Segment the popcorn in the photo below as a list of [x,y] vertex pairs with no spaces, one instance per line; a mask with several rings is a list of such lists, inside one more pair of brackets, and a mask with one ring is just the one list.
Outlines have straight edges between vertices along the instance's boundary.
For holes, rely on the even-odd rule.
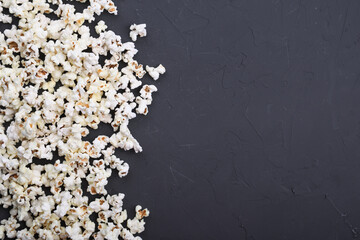
[[12,215],[9,219],[5,219],[1,221],[1,224],[3,224],[6,232],[6,237],[11,238],[15,238],[16,236],[16,229],[21,226],[20,225],[17,221]]
[[158,80],[161,74],[163,74],[167,71],[166,70],[164,66],[160,64],[157,68],[152,67],[148,66],[146,66],[146,70],[149,74],[154,80]]
[[150,213],[148,209],[142,209],[142,208],[139,204],[138,207],[137,205],[135,209],[136,211],[136,218],[139,220],[143,219],[144,217],[148,217]]
[[3,14],[3,6],[2,8],[3,3],[1,1],[0,3],[0,22],[7,23],[11,23],[12,21],[12,19],[9,15]]
[[138,36],[143,37],[147,36],[146,25],[147,24],[140,24],[138,25],[134,24],[130,26],[130,36],[133,41],[136,41]]
[[144,224],[145,226],[145,223],[143,219],[144,217],[148,217],[150,212],[146,209],[143,209],[142,211],[142,207],[138,205],[135,209],[136,211],[136,216],[132,220],[130,219],[127,220],[127,226],[130,230],[131,234],[134,234],[143,232],[145,229]]
[[105,199],[103,196],[102,198],[98,199],[98,198],[94,201],[89,204],[89,206],[93,211],[97,212],[105,210],[108,210],[109,208],[109,204]]
[[131,233],[134,234],[143,232],[146,229],[144,228],[145,222],[143,220],[139,221],[139,220],[135,218],[133,219],[128,219],[127,223],[127,227],[129,228]]
[[99,35],[102,31],[103,33],[107,28],[107,26],[104,21],[100,20],[102,21],[99,21],[95,28],[96,31]]
[[[2,207],[10,209],[10,218],[0,221],[0,238],[33,239],[142,239],[134,235],[144,231],[144,218],[149,215],[149,211],[137,205],[134,219],[128,219],[127,211],[123,208],[124,194],[120,193],[115,195],[108,194],[106,187],[113,170],[122,178],[129,173],[129,164],[115,156],[115,148],[139,152],[143,149],[129,129],[130,120],[141,114],[146,115],[153,100],[152,94],[158,90],[154,85],[143,85],[141,80],[147,72],[156,80],[166,71],[162,64],[156,68],[144,66],[134,59],[138,51],[133,41],[123,43],[120,36],[109,30],[104,21],[99,21],[95,27],[97,37],[91,36],[90,29],[86,24],[95,20],[95,16],[107,11],[112,14],[117,14],[117,8],[112,0],[89,0],[87,6],[82,12],[78,12],[73,5],[59,0],[23,0],[13,1],[5,0],[0,2],[0,22],[11,23],[13,18],[3,13],[5,9],[20,20],[18,26],[14,25],[0,34],[0,145],[0,203]],[[99,135],[89,142],[82,139],[90,134],[91,129],[98,129],[100,122],[110,124],[114,131],[111,136]],[[147,35],[146,24],[133,24],[130,28],[130,37],[134,41]],[[94,201],[89,200],[84,191],[96,196]],[[103,65],[99,61],[100,57],[110,55]],[[94,213],[97,217],[97,225],[90,218]],[[26,226],[19,231],[20,222],[25,222]],[[40,160],[50,162],[42,165],[36,162]],[[54,14],[56,19],[49,17],[50,12]],[[87,189],[82,189],[83,183],[88,185]],[[83,3],[87,0],[77,0]],[[56,11],[51,9],[55,5]],[[60,159],[53,159],[58,155]]]
[[121,193],[120,193],[117,195],[107,196],[107,201],[113,208],[116,212],[121,212],[122,210],[123,202],[123,198],[124,200],[125,195]]
[[139,237],[132,236],[134,235],[128,230],[124,228],[125,229],[122,229],[120,236],[125,240],[141,240],[141,238]]

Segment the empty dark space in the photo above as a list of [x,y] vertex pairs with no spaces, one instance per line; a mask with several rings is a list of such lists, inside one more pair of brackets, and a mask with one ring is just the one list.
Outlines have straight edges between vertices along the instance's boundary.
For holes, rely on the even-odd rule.
[[148,116],[137,120],[130,126],[145,149],[141,154],[126,153],[123,157],[131,163],[131,173],[126,179],[112,179],[113,192],[121,191],[127,194],[127,205],[139,203],[152,210],[143,239],[187,239],[312,240],[359,239],[360,213],[360,2],[354,1],[316,0],[312,1],[224,0],[172,0],[132,1],[124,0],[119,3],[119,17],[108,17],[109,27],[120,33],[127,39],[127,26],[134,23],[148,23],[148,37],[137,41],[139,62],[152,65],[162,63],[167,67],[168,73],[156,83],[159,89]]
[[[159,90],[155,95],[148,116],[138,118],[130,123],[130,129],[145,149],[143,153],[116,151],[118,155],[130,164],[130,174],[123,180],[114,175],[106,189],[112,194],[122,192],[126,194],[125,205],[129,211],[138,204],[150,209],[151,214],[146,223],[146,230],[141,236],[146,240],[228,240],[341,240],[360,239],[360,2],[355,0],[121,0],[117,2],[119,16],[104,14],[96,20],[104,19],[110,29],[122,36],[124,41],[129,41],[129,26],[134,23],[147,23],[148,37],[139,39],[136,43],[139,53],[136,58],[140,63],[154,66],[162,62],[168,73],[155,83]],[[111,128],[104,128],[104,134],[110,133]],[[153,83],[147,77],[144,82]]]

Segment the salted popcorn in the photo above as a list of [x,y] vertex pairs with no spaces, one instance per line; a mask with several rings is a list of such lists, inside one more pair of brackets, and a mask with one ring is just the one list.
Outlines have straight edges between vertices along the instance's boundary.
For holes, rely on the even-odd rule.
[[[121,179],[129,173],[129,164],[114,155],[116,148],[138,152],[143,150],[140,144],[132,134],[129,128],[130,120],[135,118],[138,114],[147,115],[157,88],[153,85],[143,85],[142,78],[148,73],[155,81],[167,70],[161,65],[155,67],[144,66],[134,59],[138,51],[133,42],[125,42],[101,20],[96,25],[95,30],[98,36],[91,36],[90,29],[86,24],[95,20],[95,16],[107,11],[112,14],[117,14],[117,8],[112,0],[76,0],[89,5],[79,13],[71,3],[60,0],[2,0],[0,4],[0,22],[11,23],[14,16],[19,19],[18,26],[13,25],[0,34],[0,204],[10,212],[10,218],[0,221],[0,239],[10,238],[21,239],[110,239],[141,240],[138,234],[145,230],[145,219],[151,212],[136,205],[134,219],[128,219],[127,210],[122,208],[125,196],[122,192],[114,195],[108,194],[107,185],[110,177],[115,172]],[[100,123],[110,124],[114,132],[110,136],[100,135],[91,141],[85,141],[84,137],[88,136],[92,129],[97,129]],[[133,24],[130,28],[130,37],[134,41],[147,35],[146,24]],[[100,56],[109,56],[104,64],[100,63]],[[38,160],[47,161],[47,164],[38,164]],[[95,200],[88,200],[92,194]]]

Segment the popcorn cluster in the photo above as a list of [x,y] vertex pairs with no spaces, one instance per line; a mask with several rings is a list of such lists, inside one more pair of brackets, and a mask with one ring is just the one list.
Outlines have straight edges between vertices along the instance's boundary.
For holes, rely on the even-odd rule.
[[[145,223],[143,218],[149,216],[149,211],[138,205],[135,210],[136,216],[132,219],[128,219],[127,212],[123,207],[124,194],[112,195],[107,194],[106,186],[113,170],[121,177],[127,176],[130,166],[113,154],[116,148],[138,152],[143,150],[128,128],[129,121],[139,114],[147,115],[152,99],[152,94],[158,90],[154,85],[144,85],[140,79],[148,72],[151,77],[156,80],[166,71],[162,65],[155,68],[139,64],[134,58],[138,51],[133,42],[122,43],[121,38],[112,31],[108,31],[105,22],[99,21],[95,27],[98,37],[90,36],[90,29],[86,24],[95,20],[95,15],[100,15],[104,10],[117,15],[117,8],[111,0],[89,0],[88,7],[81,12],[77,12],[74,6],[59,0],[0,0],[0,22],[11,23],[13,18],[4,13],[4,9],[19,20],[18,26],[14,25],[0,34],[0,204],[5,208],[11,208],[9,218],[1,221],[0,230],[0,238],[33,239],[113,239],[138,240],[142,238],[133,235],[143,232]],[[97,129],[100,122],[111,124],[114,132],[110,137],[101,135],[91,142],[82,140],[89,134],[89,129]],[[142,37],[146,36],[146,24],[134,25],[130,29],[130,36],[134,42],[138,36]],[[82,189],[82,183],[87,183],[87,191],[92,195],[101,195],[91,202]],[[50,162],[45,165],[34,164],[34,159],[44,159]],[[100,56],[108,56],[103,65],[99,61]],[[50,19],[49,13],[57,15],[57,20]],[[127,67],[119,68],[120,61],[125,63]],[[61,159],[54,159],[55,151],[59,155]],[[98,217],[94,223],[89,216]],[[77,0],[84,3],[88,0]]]

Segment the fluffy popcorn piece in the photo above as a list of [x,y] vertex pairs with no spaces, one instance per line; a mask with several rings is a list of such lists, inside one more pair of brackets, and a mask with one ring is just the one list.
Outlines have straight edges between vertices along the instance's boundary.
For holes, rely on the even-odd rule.
[[124,240],[141,240],[141,238],[139,237],[135,237],[130,231],[125,228],[123,228],[120,235]]
[[0,14],[0,21],[4,23],[12,23],[12,18],[9,16],[4,14]]
[[147,36],[146,24],[140,24],[138,25],[134,24],[130,26],[130,38],[134,41],[136,41],[138,36],[143,37]]
[[103,150],[109,142],[109,137],[102,135],[103,136],[99,136],[94,140],[93,145],[96,149],[98,149]]
[[152,100],[152,94],[153,92],[157,92],[158,89],[153,85],[144,85],[140,91],[140,95],[143,99],[147,99],[150,100],[150,104]]
[[135,207],[136,214],[135,218],[127,220],[127,226],[129,229],[131,234],[134,234],[143,232],[145,229],[145,223],[143,219],[144,217],[148,217],[150,213],[148,210],[149,209],[141,209],[143,208],[139,205]]
[[128,219],[127,223],[127,227],[129,228],[131,233],[134,234],[143,232],[145,229],[144,224],[145,226],[145,222],[142,220],[140,221],[136,218],[132,219]]
[[4,149],[6,147],[8,140],[7,136],[4,134],[0,134],[0,149]]
[[154,68],[155,67],[146,66],[146,70],[149,74],[154,80],[158,80],[160,76],[161,75],[165,73],[166,71],[165,67],[164,66],[160,64],[158,67]]
[[[136,61],[130,61],[129,64],[128,70],[129,70],[135,73],[136,76],[141,79],[145,74],[147,72],[143,69],[143,65],[142,64],[138,64],[138,62]],[[131,75],[131,72],[126,73],[130,75]],[[126,69],[122,69],[122,71],[124,70]]]
[[120,227],[116,226],[115,227],[113,223],[110,223],[108,227],[109,230],[107,232],[105,236],[105,239],[119,239],[119,235],[121,234],[121,230]]
[[102,31],[103,32],[108,28],[104,21],[100,20],[102,21],[99,21],[95,28],[96,31],[99,35]]
[[112,206],[112,209],[118,212],[121,212],[122,210],[123,202],[123,198],[124,200],[125,195],[121,193],[120,193],[117,195],[107,196],[107,199],[106,199],[108,203]]
[[140,97],[138,97],[136,98],[136,102],[138,105],[137,109],[136,107],[136,112],[139,114],[147,115],[148,113],[148,100],[144,99]]
[[8,220],[5,219],[1,221],[1,224],[4,224],[4,227],[6,232],[6,236],[9,238],[15,238],[16,236],[16,229],[21,226],[20,225],[15,218],[11,216]]
[[5,237],[5,233],[6,229],[5,231],[5,227],[6,226],[2,225],[0,227],[0,239],[4,239]]
[[72,198],[68,199],[63,197],[61,200],[61,202],[57,207],[55,211],[55,215],[56,214],[60,217],[62,217],[66,215],[67,211],[71,210],[70,209],[70,201],[68,201]]
[[139,95],[136,99],[137,104],[138,102],[138,108],[137,106],[136,112],[139,114],[147,115],[148,113],[148,104],[149,106],[152,102],[152,93],[157,91],[157,89],[155,86],[151,85],[144,85],[142,89],[140,91],[140,97]]
[[81,235],[82,235],[82,233],[81,226],[79,222],[74,223],[73,225],[69,226],[66,227],[66,232],[68,235],[69,237],[70,235],[72,239],[83,239]]
[[141,209],[143,208],[139,205],[137,205],[135,209],[136,213],[136,218],[139,220],[143,219],[144,217],[148,217],[150,213],[151,212],[147,209]]
[[127,175],[129,171],[129,166],[128,164],[123,162],[123,163],[118,165],[117,168],[119,177],[121,177],[121,178]]
[[104,198],[103,196],[102,198],[98,198],[94,201],[89,204],[89,206],[93,211],[97,212],[107,210],[109,209],[109,204]]

